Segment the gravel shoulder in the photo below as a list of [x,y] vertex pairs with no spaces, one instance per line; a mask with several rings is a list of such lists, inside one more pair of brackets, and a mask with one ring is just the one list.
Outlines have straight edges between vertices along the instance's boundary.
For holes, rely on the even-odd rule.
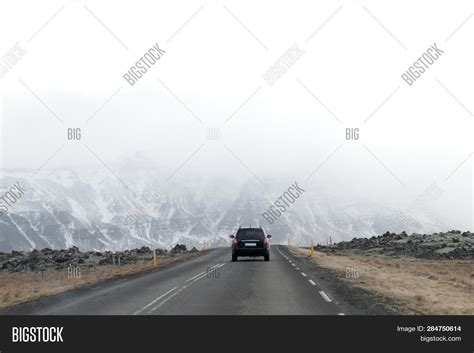
[[61,293],[78,288],[90,286],[104,281],[125,279],[131,276],[145,273],[198,256],[204,252],[194,251],[188,251],[178,244],[173,251],[157,250],[156,268],[153,259],[153,252],[148,248],[137,249],[114,253],[110,252],[103,253],[95,252],[82,253],[76,248],[61,250],[46,249],[29,252],[13,252],[9,254],[2,254],[0,265],[0,309],[9,307],[51,295]]
[[363,254],[359,251],[327,249],[315,252],[312,258],[308,257],[309,250],[291,247],[289,251],[311,263],[320,274],[322,278],[332,278],[332,290],[346,300],[355,307],[385,307],[388,313],[406,314],[453,315],[474,315],[474,303],[472,295],[474,287],[474,260],[429,259],[406,257],[397,257],[379,254]]

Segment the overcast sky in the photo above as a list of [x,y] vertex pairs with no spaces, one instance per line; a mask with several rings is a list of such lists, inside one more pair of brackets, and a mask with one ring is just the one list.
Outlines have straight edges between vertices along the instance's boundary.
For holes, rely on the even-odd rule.
[[[206,176],[221,175],[266,180],[283,177],[335,189],[341,187],[380,202],[406,205],[434,182],[445,192],[434,206],[461,228],[472,227],[472,162],[474,121],[473,64],[474,6],[472,1],[457,1],[455,7],[449,1],[344,1],[340,2],[288,1],[101,1],[10,1],[0,4],[0,58],[17,43],[27,52],[0,80],[2,168],[38,168],[48,161],[44,168],[91,165],[101,168],[97,155],[108,165],[141,152],[163,167],[166,173]],[[400,77],[434,42],[444,53],[411,87]],[[135,85],[131,86],[121,77],[156,43],[166,52]],[[295,43],[304,53],[272,87],[261,76]],[[67,141],[66,128],[82,128],[82,141]],[[345,128],[360,128],[360,138],[356,141],[346,141]],[[220,134],[217,140],[206,139],[206,132]]]

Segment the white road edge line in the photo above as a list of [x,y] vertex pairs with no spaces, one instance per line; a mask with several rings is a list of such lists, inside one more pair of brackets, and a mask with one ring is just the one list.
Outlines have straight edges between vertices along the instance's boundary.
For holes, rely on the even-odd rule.
[[313,280],[309,279],[311,280],[308,280],[310,284],[311,283],[312,285],[316,285],[316,284]]
[[305,277],[307,276],[305,273],[301,272],[301,275]]
[[345,315],[345,313],[341,313],[343,312],[336,314],[338,315],[342,315],[340,316]]
[[158,297],[148,304],[141,309],[140,309],[133,313],[133,315],[137,315],[145,310],[151,306],[159,300],[170,293],[177,289],[177,287],[175,287]]
[[319,291],[319,293],[323,299],[327,302],[332,302],[332,301],[327,294],[323,291]]

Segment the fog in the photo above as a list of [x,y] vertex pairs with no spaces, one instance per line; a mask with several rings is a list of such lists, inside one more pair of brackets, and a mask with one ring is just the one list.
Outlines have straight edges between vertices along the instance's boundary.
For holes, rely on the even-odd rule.
[[[414,4],[407,1],[386,3],[352,1],[317,4],[310,2],[232,2],[211,1],[203,3],[189,1],[151,2],[90,2],[20,1],[0,5],[0,56],[19,42],[27,54],[1,78],[1,168],[45,168],[114,168],[116,163],[143,158],[162,169],[166,181],[181,176],[228,183],[228,187],[253,178],[271,189],[276,180],[298,181],[308,190],[321,189],[349,202],[367,199],[404,209],[435,182],[443,194],[429,205],[446,219],[447,224],[465,230],[473,228],[473,101],[472,96],[474,19],[455,31],[472,11],[470,1],[464,1],[465,12],[451,10],[448,3],[423,1]],[[411,87],[400,76],[434,42],[445,52]],[[132,86],[122,77],[156,42],[166,53]],[[263,79],[264,73],[295,43],[304,53],[272,86]],[[359,128],[359,140],[346,140],[346,128]],[[81,129],[81,140],[68,140],[67,128]]]

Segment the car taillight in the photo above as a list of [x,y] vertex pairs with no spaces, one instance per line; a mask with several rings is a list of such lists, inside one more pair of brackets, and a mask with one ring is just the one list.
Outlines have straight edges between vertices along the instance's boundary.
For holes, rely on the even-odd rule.
[[233,239],[232,240],[232,247],[236,247],[237,245],[237,239],[235,238]]
[[270,239],[266,238],[264,240],[264,247],[267,248],[269,247],[269,240]]

